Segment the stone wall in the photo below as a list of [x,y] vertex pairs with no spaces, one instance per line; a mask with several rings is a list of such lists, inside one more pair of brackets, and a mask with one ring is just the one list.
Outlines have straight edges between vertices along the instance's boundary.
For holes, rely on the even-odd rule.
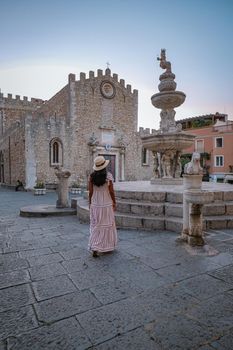
[[30,100],[24,96],[22,100],[18,94],[13,99],[12,94],[8,94],[5,98],[2,92],[0,95],[0,151],[2,151],[4,160],[4,180],[7,185],[15,185],[17,180],[19,180],[25,183],[25,115],[37,109],[44,104],[44,100],[33,98]]

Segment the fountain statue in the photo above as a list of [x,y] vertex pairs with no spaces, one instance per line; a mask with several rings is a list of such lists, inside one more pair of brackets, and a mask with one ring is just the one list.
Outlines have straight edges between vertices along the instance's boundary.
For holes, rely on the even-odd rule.
[[180,178],[181,171],[180,156],[183,149],[190,147],[193,143],[195,136],[193,135],[182,132],[181,124],[176,124],[175,117],[176,113],[174,109],[184,103],[186,96],[182,91],[176,91],[175,73],[172,73],[171,63],[166,60],[166,50],[162,48],[160,57],[156,59],[160,60],[160,67],[166,71],[159,76],[160,82],[158,86],[159,92],[151,97],[152,104],[157,108],[161,109],[160,116],[160,129],[152,134],[141,134],[141,136],[143,147],[152,151],[154,159],[154,174],[151,183],[177,184],[182,183],[182,178]]

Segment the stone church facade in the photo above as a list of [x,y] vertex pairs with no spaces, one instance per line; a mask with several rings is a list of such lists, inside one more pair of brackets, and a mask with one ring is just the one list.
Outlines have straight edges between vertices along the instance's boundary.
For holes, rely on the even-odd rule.
[[112,74],[109,68],[104,71],[98,70],[96,75],[91,70],[88,77],[82,72],[78,81],[73,73],[68,75],[68,84],[47,101],[33,98],[29,101],[26,96],[21,99],[19,95],[14,98],[9,93],[6,98],[0,93],[0,182],[9,185],[15,185],[18,180],[22,181],[28,189],[33,188],[36,182],[41,181],[45,183],[47,187],[55,185],[57,180],[53,170],[57,166],[61,166],[70,170],[72,174],[69,182],[75,182],[80,179],[84,186],[92,169],[93,159],[98,155],[103,155],[110,160],[110,169],[116,181],[147,180],[152,177],[152,155],[143,149],[138,129],[138,90],[131,90],[131,85],[126,85],[123,79],[119,80],[117,74]]

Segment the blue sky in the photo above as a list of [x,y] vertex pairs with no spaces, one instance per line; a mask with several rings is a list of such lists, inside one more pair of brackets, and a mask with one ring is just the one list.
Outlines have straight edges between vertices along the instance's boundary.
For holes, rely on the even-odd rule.
[[75,73],[78,77],[80,72],[89,72],[89,70],[105,69],[107,60],[111,64],[110,69],[134,88],[139,90],[139,126],[158,128],[160,111],[153,107],[150,100],[151,96],[158,91],[159,75],[163,72],[156,60],[161,48],[167,48],[167,58],[172,64],[172,70],[176,75],[177,89],[185,92],[187,96],[184,104],[176,110],[176,119],[217,112],[226,113],[233,120],[233,0],[227,0],[117,0],[26,0],[16,1],[0,0],[0,24],[1,40],[0,63],[0,88],[4,94],[10,93],[39,98],[48,99],[66,84],[68,73]]

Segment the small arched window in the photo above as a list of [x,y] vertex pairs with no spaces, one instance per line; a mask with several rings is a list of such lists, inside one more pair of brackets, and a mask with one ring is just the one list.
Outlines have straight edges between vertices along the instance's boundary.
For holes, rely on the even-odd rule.
[[54,142],[52,147],[53,147],[52,151],[53,155],[53,163],[55,164],[59,163],[59,147],[58,142]]
[[148,149],[142,148],[142,163],[143,167],[145,165],[149,165],[149,156]]
[[52,139],[50,143],[50,165],[53,166],[61,165],[62,167],[63,159],[63,150],[62,143],[59,139],[55,138],[56,139]]

